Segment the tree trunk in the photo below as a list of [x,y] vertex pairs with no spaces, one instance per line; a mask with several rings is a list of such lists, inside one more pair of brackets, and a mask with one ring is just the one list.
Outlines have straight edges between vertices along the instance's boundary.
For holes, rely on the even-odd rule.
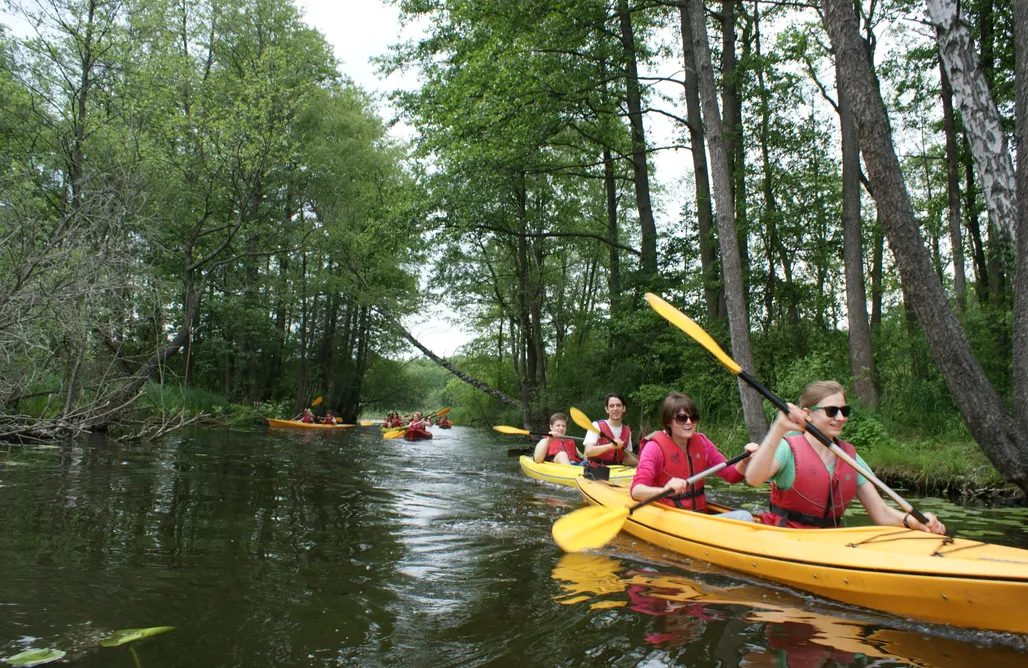
[[606,196],[606,207],[608,227],[609,249],[609,262],[608,285],[609,299],[612,323],[616,318],[620,310],[621,296],[620,265],[619,251],[617,247],[618,233],[618,207],[617,184],[615,176],[612,152],[607,146],[603,150],[604,172],[604,180]]
[[618,0],[618,12],[620,23],[622,44],[624,49],[626,78],[625,82],[629,116],[635,188],[641,233],[641,269],[647,282],[658,274],[656,230],[650,197],[645,138],[634,36],[631,18],[631,12],[627,0]]
[[704,299],[708,321],[719,317],[722,290],[715,248],[714,224],[706,152],[706,143],[701,114],[695,52],[686,1],[682,0],[679,4],[680,21],[683,49],[685,98],[696,194],[697,216],[697,226]]
[[[1028,424],[1028,207],[1022,206],[1017,210],[1016,261],[1014,296],[1013,329],[1013,390],[1015,415],[1022,425]],[[1028,5],[1016,0],[1013,4],[1013,28],[1015,44],[1016,118],[1016,144],[1018,169],[1016,176],[1018,202],[1028,203]]]
[[743,143],[742,104],[739,75],[737,71],[736,42],[736,10],[739,0],[722,0],[721,6],[722,48],[721,58],[722,72],[722,84],[723,128],[726,154],[730,172],[735,224],[744,292],[748,294],[749,284],[748,224],[745,173],[745,147]]
[[965,175],[965,206],[968,232],[971,240],[973,255],[973,262],[976,278],[975,294],[979,304],[987,305],[989,299],[990,283],[985,254],[985,248],[979,224],[974,172],[973,159],[965,131],[963,135],[963,156]]
[[[840,86],[839,91],[839,110],[842,145],[842,213],[845,274],[851,369],[854,377],[854,392],[861,405],[867,408],[877,408],[878,402],[874,360],[867,313],[867,304],[864,280],[860,201],[861,195],[859,142],[849,102]],[[842,79],[837,69],[837,80]]]
[[438,356],[416,339],[402,325],[398,320],[391,315],[379,309],[379,313],[397,332],[439,366],[443,367],[468,384],[492,396],[505,405],[527,415],[519,403],[501,391],[474,377],[461,371],[451,363]]
[[1012,234],[1017,209],[1016,186],[1012,160],[1006,144],[1006,134],[1002,127],[999,113],[990,91],[986,76],[979,67],[978,58],[969,28],[958,15],[959,5],[958,0],[926,0],[929,17],[935,28],[940,57],[950,82],[970,145],[976,169],[981,179],[989,216],[994,226],[1004,234]]
[[961,222],[960,186],[959,181],[959,158],[957,145],[956,122],[952,99],[952,90],[943,65],[940,59],[940,76],[943,107],[946,165],[947,163],[947,184],[950,240],[953,263],[954,283],[957,311],[962,313],[966,307],[966,282]]
[[937,365],[967,427],[986,455],[1007,480],[1028,491],[1028,447],[1024,443],[1020,426],[1006,411],[1001,398],[988,381],[973,354],[928,257],[916,223],[892,140],[886,109],[864,44],[860,38],[851,0],[821,0],[835,55],[840,63],[841,85],[852,105],[860,139],[861,149],[883,224],[904,286],[913,299],[913,304]]
[[299,335],[298,362],[299,366],[293,414],[300,414],[307,405],[307,389],[308,377],[307,356],[308,322],[307,288],[308,284],[307,275],[307,255],[303,253],[301,264],[301,277],[302,289],[300,303],[301,314]]
[[[731,177],[716,94],[708,40],[701,0],[687,0],[692,29],[704,123],[709,139],[717,219],[733,358],[742,368],[753,374],[754,368],[750,344],[746,302],[743,288],[741,264],[734,220],[734,210],[730,187]],[[758,442],[767,430],[767,422],[762,407],[760,395],[739,380],[744,418],[750,438]]]

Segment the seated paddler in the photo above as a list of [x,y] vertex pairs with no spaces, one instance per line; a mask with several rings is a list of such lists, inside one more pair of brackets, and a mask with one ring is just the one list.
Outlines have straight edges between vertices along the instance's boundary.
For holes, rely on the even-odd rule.
[[541,439],[537,444],[534,451],[534,460],[538,463],[546,461],[562,464],[581,464],[582,458],[576,447],[574,440],[565,438],[568,421],[567,416],[562,413],[554,413],[549,420],[550,431],[548,436]]
[[770,511],[761,515],[761,523],[796,528],[827,528],[843,526],[843,515],[853,499],[858,499],[876,525],[904,527],[945,535],[945,527],[932,513],[924,513],[930,522],[924,526],[911,515],[886,504],[873,484],[807,431],[807,421],[829,438],[864,470],[871,470],[850,444],[840,438],[851,411],[846,402],[843,386],[835,381],[819,381],[807,385],[799,400],[799,407],[789,403],[790,414],[780,413],[744,471],[747,482],[754,486],[771,481]]
[[[632,498],[640,501],[652,498],[668,490],[675,490],[678,494],[658,501],[677,508],[708,512],[703,479],[690,486],[686,479],[726,461],[713,442],[703,434],[698,432],[699,411],[692,399],[683,393],[672,392],[665,397],[660,412],[661,431],[651,434],[646,446],[640,453],[639,463],[631,487]],[[747,463],[747,459],[719,470],[716,474],[731,485],[743,481]],[[755,521],[746,510],[736,510],[720,515],[727,518],[748,521]],[[748,444],[747,450],[757,449],[757,444]]]

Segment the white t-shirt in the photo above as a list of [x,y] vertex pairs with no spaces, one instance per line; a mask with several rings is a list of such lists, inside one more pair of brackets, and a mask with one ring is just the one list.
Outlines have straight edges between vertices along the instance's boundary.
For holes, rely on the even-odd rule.
[[[586,434],[583,446],[595,445],[599,439],[599,434],[590,431]],[[623,424],[618,427],[614,427],[608,422],[607,424],[615,438],[620,439],[624,429],[624,425]],[[631,440],[629,438],[625,449],[629,452],[634,452]],[[599,431],[599,426],[598,422],[592,422],[593,426]]]

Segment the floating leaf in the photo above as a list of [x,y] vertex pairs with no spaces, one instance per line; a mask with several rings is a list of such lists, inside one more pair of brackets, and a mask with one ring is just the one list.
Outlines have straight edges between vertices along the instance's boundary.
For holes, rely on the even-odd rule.
[[3,659],[7,663],[14,666],[34,666],[43,664],[58,660],[62,658],[66,655],[65,651],[49,648],[45,649],[31,649]]
[[172,626],[159,626],[140,629],[127,629],[114,631],[111,635],[101,641],[100,645],[106,647],[113,647],[118,646],[152,636],[167,632],[176,629]]

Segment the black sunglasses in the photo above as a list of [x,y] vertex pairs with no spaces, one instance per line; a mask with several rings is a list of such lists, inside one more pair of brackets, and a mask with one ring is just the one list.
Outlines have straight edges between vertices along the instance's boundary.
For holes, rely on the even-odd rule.
[[848,405],[844,405],[842,406],[829,406],[825,407],[817,406],[811,406],[808,410],[824,410],[826,414],[829,418],[835,418],[840,411],[844,418],[848,418],[852,408]]
[[691,415],[684,413],[678,414],[673,417],[677,423],[682,425],[687,424],[691,421],[694,424],[698,423],[700,417],[699,414]]

